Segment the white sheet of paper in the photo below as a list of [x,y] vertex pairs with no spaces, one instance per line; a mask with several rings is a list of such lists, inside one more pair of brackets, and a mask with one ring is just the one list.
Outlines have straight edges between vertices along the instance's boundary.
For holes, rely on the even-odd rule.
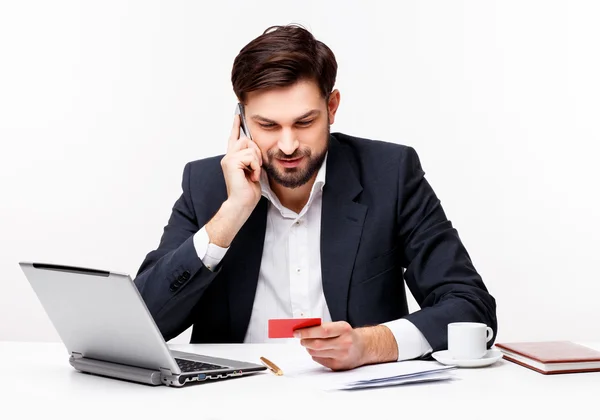
[[311,360],[305,360],[294,363],[282,368],[286,377],[305,382],[310,385],[324,390],[347,389],[381,386],[399,385],[416,382],[451,379],[452,375],[449,371],[455,367],[441,365],[433,361],[406,361],[363,366],[352,370],[337,372],[324,367]]
[[438,373],[426,373],[415,376],[411,376],[407,378],[395,378],[372,381],[360,381],[352,383],[339,387],[338,389],[346,390],[367,388],[391,386],[438,381],[450,380],[454,378],[454,376],[448,372],[440,372]]

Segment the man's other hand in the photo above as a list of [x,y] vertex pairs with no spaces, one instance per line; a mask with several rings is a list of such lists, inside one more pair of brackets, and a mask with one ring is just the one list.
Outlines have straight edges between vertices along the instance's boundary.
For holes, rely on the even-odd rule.
[[397,360],[398,356],[397,344],[393,335],[387,327],[383,326],[366,327],[354,329],[346,321],[326,323],[319,326],[300,329],[295,332],[295,337],[300,338],[300,342],[316,362],[333,370],[349,370],[367,364],[380,363]]

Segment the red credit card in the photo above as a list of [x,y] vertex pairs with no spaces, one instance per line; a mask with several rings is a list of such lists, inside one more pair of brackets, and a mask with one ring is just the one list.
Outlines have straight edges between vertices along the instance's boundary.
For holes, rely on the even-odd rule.
[[268,338],[292,338],[295,330],[299,329],[321,325],[321,318],[293,318],[289,319],[268,319]]

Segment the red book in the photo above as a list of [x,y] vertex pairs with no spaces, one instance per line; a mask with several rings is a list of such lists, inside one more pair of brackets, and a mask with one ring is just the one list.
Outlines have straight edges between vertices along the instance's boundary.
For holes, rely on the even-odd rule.
[[569,341],[544,341],[542,342],[526,342],[496,343],[495,346],[502,352],[505,359],[523,366],[543,374],[573,373],[584,372],[595,372],[600,371],[600,351],[595,350]]

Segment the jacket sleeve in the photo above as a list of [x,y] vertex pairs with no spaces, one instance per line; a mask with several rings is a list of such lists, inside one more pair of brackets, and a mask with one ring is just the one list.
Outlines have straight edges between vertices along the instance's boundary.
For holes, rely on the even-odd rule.
[[192,310],[206,289],[221,270],[212,271],[205,267],[198,255],[194,246],[194,235],[199,229],[191,199],[189,184],[190,180],[190,163],[184,167],[182,186],[183,193],[175,203],[157,249],[150,252],[141,265],[134,281],[149,310],[166,341],[178,335],[191,325],[191,314]]
[[489,293],[460,239],[457,231],[446,217],[439,200],[425,177],[416,151],[408,146],[400,166],[398,208],[399,238],[403,248],[403,267],[406,267],[405,278],[408,286],[421,309],[406,316],[423,334],[435,352],[447,348],[447,324],[453,322],[478,322],[486,324],[494,330],[494,337],[487,345],[492,346],[497,334],[496,301]]

